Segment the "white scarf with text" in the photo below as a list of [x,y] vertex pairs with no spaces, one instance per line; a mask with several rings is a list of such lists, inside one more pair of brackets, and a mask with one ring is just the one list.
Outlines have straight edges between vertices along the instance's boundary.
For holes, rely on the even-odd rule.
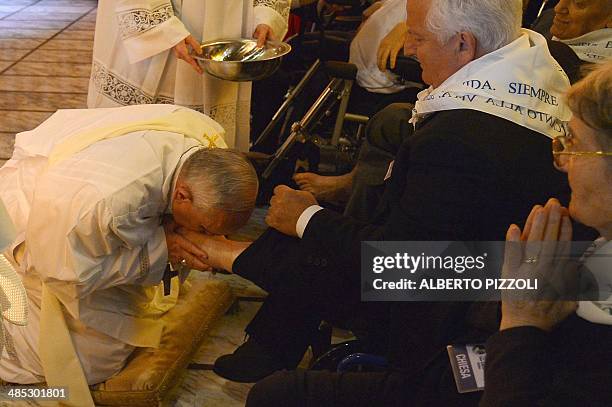
[[567,40],[560,40],[553,38],[566,44],[576,53],[581,60],[591,63],[602,63],[612,58],[612,28],[605,28],[585,34],[579,37]]
[[546,39],[538,33],[524,29],[520,37],[511,43],[469,63],[451,76],[437,88],[431,87],[419,93],[411,121],[415,123],[421,118],[430,113],[458,109],[468,109],[480,111],[503,118],[552,138],[565,134],[565,124],[571,117],[571,111],[562,103],[562,97],[571,85],[566,74],[549,52]]

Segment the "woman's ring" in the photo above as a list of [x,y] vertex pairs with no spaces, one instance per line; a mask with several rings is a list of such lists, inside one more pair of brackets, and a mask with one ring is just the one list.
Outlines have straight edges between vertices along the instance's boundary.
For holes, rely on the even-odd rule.
[[534,264],[537,263],[538,259],[537,257],[529,257],[524,260],[524,263],[530,264]]
[[187,267],[187,260],[183,258],[180,262],[181,266],[183,267]]

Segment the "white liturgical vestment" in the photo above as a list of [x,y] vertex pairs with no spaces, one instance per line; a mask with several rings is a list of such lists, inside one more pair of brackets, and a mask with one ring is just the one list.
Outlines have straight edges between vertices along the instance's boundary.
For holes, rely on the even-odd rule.
[[249,132],[251,84],[219,80],[207,74],[199,75],[189,64],[176,58],[172,49],[176,44],[190,34],[198,41],[209,41],[224,38],[251,38],[257,25],[266,24],[272,28],[274,39],[280,40],[285,36],[290,8],[290,0],[99,0],[91,77],[89,86],[88,107],[93,108],[139,104],[170,103],[187,107],[207,114],[222,125],[226,131],[225,139],[229,147],[247,151],[249,147]]
[[[154,347],[158,345],[162,326],[157,317],[166,311],[154,302],[167,262],[167,247],[161,219],[169,210],[173,183],[184,160],[202,145],[200,141],[172,131],[140,130],[97,141],[50,164],[49,156],[57,155],[57,145],[72,136],[91,135],[98,128],[108,129],[115,125],[134,122],[141,123],[187,109],[171,105],[145,105],[110,109],[60,110],[34,130],[17,135],[13,157],[0,170],[0,195],[17,229],[17,238],[5,253],[22,279],[28,295],[29,323],[25,328],[5,323],[4,328],[14,350],[13,355],[3,352],[0,362],[0,378],[9,382],[32,383],[44,381],[38,342],[55,339],[39,335],[43,286],[61,303],[70,335],[88,383],[98,383],[118,372],[135,346]],[[222,134],[222,128],[214,123],[201,133],[215,139]],[[213,122],[199,113],[188,111],[194,115]],[[222,138],[217,146],[224,147]]]

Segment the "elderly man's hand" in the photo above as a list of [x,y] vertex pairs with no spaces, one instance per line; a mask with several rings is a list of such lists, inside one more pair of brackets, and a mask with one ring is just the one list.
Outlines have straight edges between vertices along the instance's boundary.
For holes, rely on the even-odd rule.
[[207,254],[196,245],[178,233],[179,227],[174,221],[172,217],[165,217],[163,223],[168,253],[168,260],[174,265],[184,265],[193,269],[204,270],[208,270],[210,266],[205,262],[207,259]]
[[313,205],[318,205],[315,197],[310,192],[294,190],[284,185],[279,185],[274,190],[274,194],[270,202],[270,208],[265,219],[267,224],[271,227],[289,236],[297,236],[296,227],[297,221],[304,210]]
[[196,54],[201,55],[202,51],[199,43],[191,34],[174,46],[174,52],[176,57],[183,60],[192,66],[197,73],[202,74],[203,72],[201,68],[198,64],[196,60],[192,57],[189,51],[189,46]]
[[538,291],[529,294],[529,299],[517,298],[518,294],[502,294],[502,317],[500,330],[523,326],[533,326],[548,331],[575,311],[578,304],[574,301],[566,301],[570,287],[577,287],[578,277],[575,265],[568,261],[572,236],[572,227],[567,209],[561,206],[556,199],[550,199],[544,208],[538,205],[534,207],[526,223],[522,236],[520,228],[514,224],[508,229],[505,258],[501,278],[518,279],[538,279]]
[[265,24],[259,24],[255,29],[254,34],[253,32],[253,37],[257,39],[257,46],[262,47],[265,45],[266,41],[274,39],[274,35],[273,31],[271,27]]

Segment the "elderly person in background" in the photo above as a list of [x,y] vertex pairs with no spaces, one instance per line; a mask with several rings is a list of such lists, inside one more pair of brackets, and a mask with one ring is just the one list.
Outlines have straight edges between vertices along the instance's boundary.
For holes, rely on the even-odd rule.
[[561,0],[553,9],[546,11],[534,25],[534,29],[546,36],[552,35],[552,39],[562,42],[570,46],[582,61],[588,63],[601,63],[612,58],[612,48],[609,44],[612,40],[612,3],[608,0],[592,0],[588,1],[578,0]]
[[258,185],[255,171],[241,153],[224,148],[222,127],[203,114],[181,107],[169,105],[143,105],[118,108],[58,111],[34,130],[17,135],[14,155],[0,171],[0,195],[17,229],[17,237],[6,253],[22,278],[28,294],[30,321],[26,327],[4,325],[14,352],[3,354],[0,363],[0,379],[10,382],[26,384],[44,382],[54,386],[81,377],[81,384],[99,383],[120,371],[134,347],[157,347],[163,327],[159,317],[176,303],[178,285],[174,282],[164,290],[160,285],[170,261],[176,267],[206,269],[204,253],[177,233],[178,227],[213,235],[231,233],[247,221],[254,206]]
[[[607,62],[571,89],[566,99],[574,115],[570,122],[568,135],[554,140],[553,146],[557,168],[567,173],[572,191],[569,211],[561,206],[556,199],[551,199],[544,207],[535,205],[522,233],[518,226],[513,225],[508,229],[507,238],[510,242],[527,241],[527,251],[531,242],[544,241],[570,241],[572,236],[570,217],[597,230],[601,236],[583,256],[583,264],[599,284],[599,301],[564,301],[518,302],[506,299],[502,303],[502,316],[499,330],[487,342],[487,357],[485,367],[485,392],[480,406],[518,406],[537,405],[612,406],[612,392],[610,388],[612,377],[612,283],[612,62]],[[563,272],[544,258],[530,264],[522,262],[527,255],[517,248],[507,253],[504,273],[511,277]]]
[[[385,68],[389,60],[391,68],[395,68],[397,56],[401,50],[407,33],[405,0],[384,0],[376,3],[364,12],[364,20],[350,44],[349,62],[357,66],[356,86],[352,91],[349,111],[370,116],[393,102],[413,102],[416,97],[417,90],[404,91],[408,88],[414,88],[416,84],[403,84],[396,75]],[[369,104],[367,108],[359,105]],[[375,11],[368,11],[376,6]]]
[[561,0],[554,9],[555,15],[550,31],[554,38],[570,46],[582,61],[593,63],[601,63],[612,58],[612,5],[609,0],[593,0],[589,1],[575,0]]
[[193,57],[193,53],[201,54],[200,42],[228,38],[245,38],[256,37],[260,46],[267,40],[282,40],[287,30],[290,2],[289,0],[101,0],[99,4],[88,98],[88,108],[110,107],[137,104],[170,103],[187,107],[208,114],[225,128],[227,145],[245,152],[249,150],[249,125],[251,84],[220,80],[204,73]]
[[[327,31],[324,49],[330,59],[345,60],[348,56],[348,62],[354,64],[357,69],[356,81],[352,88],[347,111],[351,113],[370,117],[391,103],[400,102],[414,102],[418,90],[422,88],[422,84],[410,83],[403,83],[398,76],[386,69],[387,61],[395,68],[397,54],[402,48],[407,30],[405,23],[406,17],[405,0],[382,0],[375,3],[364,11],[362,22],[347,48],[348,40],[353,33],[349,32]],[[257,138],[269,122],[275,110],[281,103],[286,94],[285,89],[293,83],[293,67],[290,62],[285,61],[280,75],[275,75],[268,80],[260,81],[254,85],[253,104],[253,119],[252,123],[253,137]],[[319,92],[329,81],[328,75],[320,70],[308,84],[306,93],[302,95],[298,110],[294,114],[294,118],[306,113],[306,106],[314,102]],[[298,43],[294,57],[300,58],[300,46]],[[307,177],[318,177],[314,174],[308,173]]]

